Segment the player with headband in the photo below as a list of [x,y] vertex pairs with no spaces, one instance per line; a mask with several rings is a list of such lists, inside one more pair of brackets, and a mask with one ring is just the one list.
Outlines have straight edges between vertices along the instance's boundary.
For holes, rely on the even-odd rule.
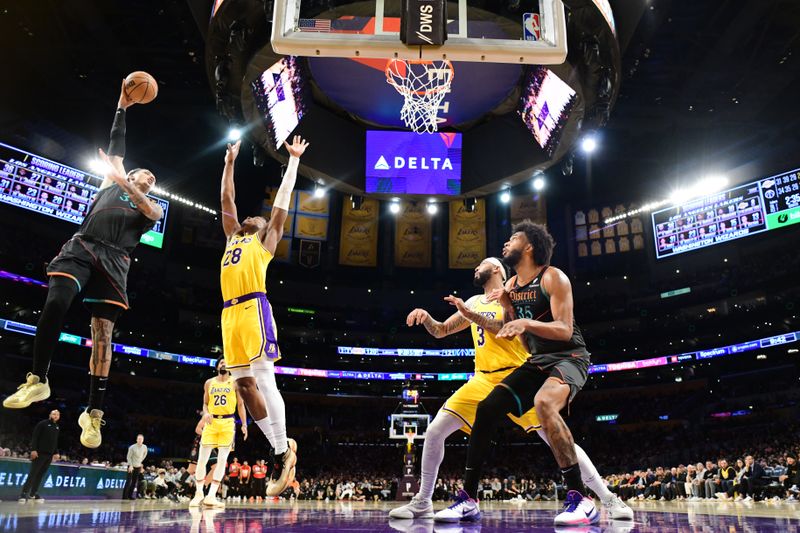
[[293,480],[297,458],[295,440],[287,438],[284,401],[277,387],[274,364],[280,358],[274,317],[265,291],[265,279],[268,266],[283,235],[284,224],[287,218],[291,196],[295,185],[300,158],[309,144],[302,138],[295,136],[291,145],[284,142],[290,157],[279,188],[275,196],[269,221],[259,216],[245,218],[240,224],[235,203],[234,166],[242,141],[228,145],[221,185],[222,222],[227,242],[221,265],[220,279],[223,299],[221,322],[225,363],[250,414],[273,447],[274,459],[271,477],[267,489],[267,496],[279,496]]
[[[483,260],[475,269],[473,284],[483,288],[483,294],[473,296],[465,302],[452,295],[444,299],[459,310],[443,323],[434,321],[425,309],[415,309],[407,317],[408,326],[422,324],[435,338],[442,338],[470,327],[475,348],[475,375],[447,400],[428,428],[423,445],[420,490],[408,504],[391,510],[388,516],[399,519],[433,518],[432,497],[439,467],[443,459],[445,439],[459,429],[470,435],[476,416],[478,404],[490,394],[496,385],[528,359],[529,355],[519,338],[499,338],[495,336],[499,329],[494,321],[503,322],[503,308],[499,302],[488,299],[492,292],[503,288],[509,274],[507,265],[497,258],[491,257]],[[598,472],[585,452],[576,444],[575,449],[579,458],[583,480],[606,502],[611,518],[632,518],[632,510],[608,490]],[[436,521],[475,521],[481,518],[476,502],[474,509],[448,508],[436,514]],[[507,415],[527,433],[536,432],[549,445],[534,408],[520,416]]]

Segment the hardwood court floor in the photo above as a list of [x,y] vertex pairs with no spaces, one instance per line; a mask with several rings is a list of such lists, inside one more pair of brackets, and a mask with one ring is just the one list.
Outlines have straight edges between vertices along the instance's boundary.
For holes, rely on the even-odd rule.
[[786,503],[668,502],[632,502],[636,515],[633,522],[608,520],[604,513],[599,525],[587,527],[554,528],[551,521],[559,508],[552,502],[519,503],[513,502],[486,502],[482,503],[483,519],[477,524],[439,525],[430,520],[388,520],[387,513],[395,504],[388,502],[278,502],[229,504],[224,511],[189,511],[188,506],[161,501],[52,500],[41,504],[33,503],[0,502],[0,532],[67,531],[74,533],[100,531],[222,533],[229,532],[256,533],[267,531],[389,532],[398,531],[415,533],[462,532],[468,533],[513,532],[626,533],[631,532],[767,532],[800,533],[800,504]]

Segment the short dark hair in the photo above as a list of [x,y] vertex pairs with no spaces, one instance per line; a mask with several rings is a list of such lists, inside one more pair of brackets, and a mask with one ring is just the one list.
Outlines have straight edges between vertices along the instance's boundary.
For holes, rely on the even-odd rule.
[[526,219],[513,226],[512,233],[523,232],[533,248],[533,256],[534,262],[538,265],[549,265],[555,243],[553,238],[549,233],[545,225],[535,223],[529,219]]

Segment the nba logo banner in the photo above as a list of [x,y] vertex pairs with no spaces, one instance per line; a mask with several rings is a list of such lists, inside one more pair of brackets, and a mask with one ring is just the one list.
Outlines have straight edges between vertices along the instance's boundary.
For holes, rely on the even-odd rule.
[[537,13],[525,13],[523,16],[523,24],[524,40],[529,41],[539,41],[541,37],[540,15]]

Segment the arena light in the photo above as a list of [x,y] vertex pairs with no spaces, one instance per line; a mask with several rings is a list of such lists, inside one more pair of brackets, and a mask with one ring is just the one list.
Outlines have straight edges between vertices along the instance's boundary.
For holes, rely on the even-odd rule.
[[438,207],[436,203],[433,201],[429,201],[426,208],[428,213],[431,215],[435,215],[438,211]]
[[109,166],[103,161],[97,158],[93,158],[88,160],[87,165],[92,172],[101,176],[104,176],[108,170],[110,170]]
[[728,185],[729,181],[725,176],[709,176],[701,179],[689,187],[675,190],[669,195],[669,200],[673,205],[677,205],[699,197],[710,195],[723,189]]
[[392,214],[398,214],[400,211],[400,205],[399,201],[392,201],[390,204],[389,209]]
[[315,184],[315,186],[313,194],[314,198],[318,198],[319,199],[325,197],[326,193],[325,189],[320,185],[319,184]]
[[510,190],[506,189],[501,193],[500,197],[500,201],[504,204],[505,204],[509,203],[511,199],[511,195]]
[[638,208],[608,218],[604,220],[604,224],[608,225],[627,218],[643,213],[647,213],[659,208],[669,203],[671,200],[660,200],[647,203]]
[[546,183],[543,177],[537,177],[533,180],[532,185],[533,189],[538,192],[544,189]]
[[235,142],[240,140],[242,136],[242,132],[240,128],[234,127],[233,127],[229,129],[227,136],[228,140],[232,142]]
[[598,145],[597,140],[594,134],[588,134],[581,140],[581,148],[584,153],[589,154],[593,153],[596,149]]

